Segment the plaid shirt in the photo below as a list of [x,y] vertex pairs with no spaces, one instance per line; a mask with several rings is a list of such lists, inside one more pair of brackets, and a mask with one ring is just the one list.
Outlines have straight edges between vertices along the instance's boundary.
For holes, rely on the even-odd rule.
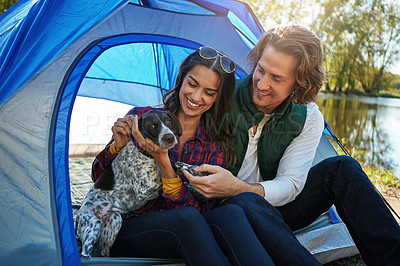
[[[180,143],[168,151],[169,157],[172,164],[179,161],[194,165],[210,164],[225,167],[225,160],[222,150],[219,145],[210,138],[206,131],[205,125],[205,121],[202,117],[198,128],[194,136],[185,143],[182,150],[182,154],[180,154]],[[203,204],[197,201],[192,195],[186,186],[182,183],[178,198],[174,199],[163,193],[161,188],[159,192],[160,196],[158,198],[135,211],[128,216],[138,216],[147,213],[183,207],[194,207],[200,212],[209,211],[213,206],[216,200],[209,200]],[[95,159],[92,166],[92,180],[95,182],[103,172],[106,167],[110,165],[112,161],[118,154],[111,154],[108,149],[113,141],[113,139],[106,145],[105,149],[98,154]],[[128,112],[127,115],[138,115],[139,118],[146,112],[152,109],[151,107],[135,107]],[[188,181],[183,175],[180,177],[184,183]],[[133,140],[135,145],[142,151],[137,142]]]

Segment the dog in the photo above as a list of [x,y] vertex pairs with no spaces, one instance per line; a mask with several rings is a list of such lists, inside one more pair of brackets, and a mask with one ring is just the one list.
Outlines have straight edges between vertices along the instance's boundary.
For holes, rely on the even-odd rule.
[[[117,236],[122,225],[122,215],[135,210],[143,206],[149,201],[158,197],[158,191],[161,186],[161,180],[155,159],[148,155],[142,154],[130,140],[113,161],[110,167],[107,167],[103,173],[88,192],[76,216],[75,223],[75,228],[77,237],[82,243],[82,249],[81,256],[84,258],[90,258],[95,246],[100,250],[101,256],[109,256],[110,250]],[[162,148],[170,149],[177,144],[178,140],[182,133],[182,129],[178,119],[173,114],[168,111],[163,111],[152,109],[144,114],[138,121],[139,129],[145,138],[150,138],[154,143]]]

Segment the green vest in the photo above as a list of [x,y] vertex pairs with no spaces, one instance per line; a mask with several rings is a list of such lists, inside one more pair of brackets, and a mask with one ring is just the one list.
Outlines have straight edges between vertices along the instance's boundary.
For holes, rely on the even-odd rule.
[[[285,150],[295,137],[299,135],[303,129],[307,113],[307,109],[305,105],[295,105],[289,99],[287,99],[279,105],[271,117],[264,126],[259,140],[257,149],[258,155],[258,161],[260,169],[260,173],[264,181],[271,180],[275,178],[280,160]],[[248,134],[249,129],[260,122],[264,118],[264,113],[259,111],[253,103],[249,88],[252,80],[252,74],[246,78],[237,81],[229,116],[233,127],[233,134],[232,145],[236,148],[237,158],[236,164],[228,169],[236,176],[238,173],[245,156],[249,139]]]

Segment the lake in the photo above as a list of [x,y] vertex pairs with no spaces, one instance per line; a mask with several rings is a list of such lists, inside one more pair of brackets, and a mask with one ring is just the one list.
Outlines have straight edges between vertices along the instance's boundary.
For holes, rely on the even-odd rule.
[[351,96],[340,96],[323,93],[320,93],[317,103],[323,115],[337,137],[343,141],[346,148],[352,155],[355,158],[365,166],[369,165],[378,168],[384,167],[388,169],[394,169],[396,177],[400,178],[400,99],[377,97]]

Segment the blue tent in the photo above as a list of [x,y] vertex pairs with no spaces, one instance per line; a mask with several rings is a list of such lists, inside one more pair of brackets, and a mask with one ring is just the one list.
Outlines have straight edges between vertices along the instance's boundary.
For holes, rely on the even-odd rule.
[[[0,261],[8,265],[32,264],[37,265],[76,265],[81,263],[75,237],[72,213],[68,158],[69,128],[72,109],[77,95],[127,103],[133,105],[160,105],[162,95],[172,87],[180,62],[190,53],[203,44],[215,47],[233,59],[237,65],[237,78],[244,77],[249,71],[245,56],[263,34],[263,29],[247,4],[233,0],[210,1],[206,0],[94,0],[90,1],[74,0],[21,0],[0,17],[0,242]],[[345,241],[318,242],[316,248],[307,246],[314,255],[327,251],[347,250],[334,257],[352,255],[356,250],[343,223],[333,224],[329,221],[326,225],[339,226]],[[95,258],[83,262],[84,264],[137,263],[162,263],[167,261],[157,260]],[[321,142],[325,148],[318,150],[316,161],[336,153],[324,137]],[[307,247],[306,239],[317,239],[313,228],[299,233],[299,238]]]

